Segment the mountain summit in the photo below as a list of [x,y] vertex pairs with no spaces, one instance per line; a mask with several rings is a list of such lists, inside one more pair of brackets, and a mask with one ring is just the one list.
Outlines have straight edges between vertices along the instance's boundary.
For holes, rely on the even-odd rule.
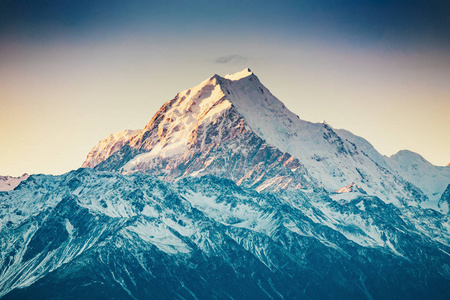
[[332,192],[354,183],[371,195],[375,195],[389,203],[399,204],[413,201],[418,203],[431,199],[438,199],[450,181],[450,171],[426,165],[428,178],[438,177],[431,188],[421,186],[421,180],[415,180],[407,176],[395,158],[389,160],[380,154],[365,140],[343,130],[336,130],[325,122],[313,123],[302,120],[292,112],[265,87],[250,69],[246,68],[240,72],[224,76],[214,75],[196,86],[178,93],[173,99],[165,103],[143,130],[118,133],[99,143],[89,154],[83,166],[124,173],[145,172],[160,176],[166,180],[174,180],[181,177],[208,174],[227,177],[238,184],[253,188],[259,191],[267,189],[276,190],[290,188],[302,189],[319,188]]
[[[237,182],[260,190],[268,188],[305,187],[310,185],[311,179],[306,175],[306,171],[293,156],[270,142],[279,130],[286,130],[290,119],[298,119],[260,83],[258,78],[247,68],[241,72],[223,77],[215,75],[204,81],[197,86],[179,93],[171,100],[165,103],[143,130],[124,139],[122,134],[118,134],[120,142],[111,137],[101,142],[92,150],[83,166],[94,167],[101,170],[118,171],[128,174],[135,172],[149,172],[163,177],[169,181],[179,177],[206,174],[223,175]],[[270,128],[270,123],[280,129],[275,130]]]

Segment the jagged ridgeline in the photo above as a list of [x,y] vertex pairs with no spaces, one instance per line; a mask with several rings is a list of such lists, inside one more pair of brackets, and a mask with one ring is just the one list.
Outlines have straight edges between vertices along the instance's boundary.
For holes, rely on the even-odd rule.
[[215,75],[193,88],[181,92],[164,104],[143,130],[127,130],[111,135],[92,149],[81,169],[58,176],[32,175],[26,178],[13,190],[0,192],[0,298],[6,299],[366,299],[450,299],[450,223],[448,214],[450,167],[435,167],[414,152],[402,151],[391,157],[380,155],[369,142],[347,131],[334,129],[326,123],[312,123],[303,120],[288,110],[259,80],[248,68],[241,72],[223,77]]
[[369,142],[344,130],[336,130],[326,123],[313,123],[302,120],[271,93],[249,69],[223,77],[215,75],[195,87],[178,93],[175,98],[165,103],[143,130],[126,130],[112,135],[95,146],[82,166],[126,174],[141,172],[156,175],[168,181],[188,176],[198,176],[210,174],[231,179],[239,185],[252,188],[258,191],[267,190],[319,188],[334,192],[353,183],[369,194],[377,196],[387,203],[415,205],[428,200],[437,202],[450,182],[450,168],[433,166],[419,155],[409,151],[402,151],[389,158],[378,153]]

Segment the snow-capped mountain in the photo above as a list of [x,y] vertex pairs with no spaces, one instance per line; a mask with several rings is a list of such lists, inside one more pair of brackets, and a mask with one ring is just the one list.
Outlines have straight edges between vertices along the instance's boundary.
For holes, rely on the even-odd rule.
[[91,150],[82,168],[59,176],[31,175],[7,191],[0,191],[0,299],[366,299],[450,299],[450,182],[449,167],[435,167],[415,153],[402,151],[391,157],[382,156],[368,141],[345,130],[338,130],[325,123],[313,123],[302,120],[290,111],[264,87],[248,68],[241,72],[223,77],[215,75],[193,88],[181,92],[164,104],[142,130],[126,130],[109,136]]
[[19,177],[5,176],[0,176],[0,191],[7,191],[12,190],[19,185],[20,182],[27,179],[29,176],[29,175],[25,173]]
[[[369,194],[377,196],[389,203],[422,202],[431,197],[439,199],[450,179],[450,173],[444,172],[436,178],[435,166],[423,164],[419,167],[427,168],[432,184],[418,180],[416,175],[410,173],[393,158],[388,161],[365,140],[343,130],[336,130],[326,123],[313,123],[302,120],[282,104],[259,80],[248,68],[235,74],[222,77],[215,75],[193,88],[181,92],[173,99],[165,103],[140,133],[134,132],[126,137],[122,135],[119,143],[111,137],[103,141],[92,150],[83,166],[95,167],[100,170],[119,171],[125,174],[136,172],[146,172],[163,176],[167,181],[186,176],[212,174],[229,178],[237,183],[257,189],[255,190],[316,187],[332,192],[354,183]],[[97,151],[111,148],[115,151]]]

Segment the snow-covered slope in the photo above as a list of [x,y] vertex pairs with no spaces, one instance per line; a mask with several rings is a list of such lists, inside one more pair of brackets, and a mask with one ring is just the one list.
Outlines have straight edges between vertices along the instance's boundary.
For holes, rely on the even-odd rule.
[[387,157],[379,153],[373,146],[370,142],[365,139],[354,134],[349,131],[342,129],[335,129],[335,132],[343,139],[353,144],[362,152],[369,157],[375,162],[381,166],[385,168],[389,169],[389,165],[386,161]]
[[436,202],[441,196],[448,184],[450,184],[450,167],[436,166],[428,162],[420,155],[408,150],[402,150],[390,157],[382,155],[365,139],[355,135],[348,131],[341,129],[335,131],[344,139],[354,144],[361,151],[368,156],[375,162],[384,168],[410,182],[421,189],[431,201]]
[[22,181],[27,179],[30,176],[26,173],[19,177],[5,176],[0,176],[0,191],[7,191],[12,190],[19,185]]
[[418,154],[407,150],[403,150],[388,158],[388,162],[394,171],[395,170],[400,175],[407,180],[422,189],[428,196],[431,200],[438,200],[450,182],[450,167],[436,166],[430,163]]
[[[249,69],[223,77],[215,75],[193,88],[181,92],[173,99],[165,103],[143,130],[136,135],[130,135],[122,142],[111,145],[103,142],[95,148],[116,150],[112,155],[89,155],[83,166],[96,166],[101,170],[119,171],[123,173],[146,172],[161,174],[169,181],[180,177],[207,174],[222,175],[239,183],[244,182],[257,190],[312,187],[325,189],[331,193],[354,182],[370,195],[376,195],[385,201],[397,204],[421,202],[427,199],[427,195],[438,195],[443,192],[441,185],[429,186],[423,191],[417,187],[417,181],[411,181],[365,140],[343,130],[336,130],[326,123],[313,123],[302,120],[288,109],[269,91]],[[277,171],[270,172],[266,156],[275,158]],[[438,179],[444,183],[449,180],[450,176],[444,175]],[[287,156],[292,163],[286,162]]]
[[296,157],[314,179],[328,191],[334,191],[353,182],[360,186],[370,194],[376,195],[389,202],[409,197],[411,187],[406,187],[400,178],[396,178],[393,174],[378,165],[369,157],[353,144],[341,138],[332,127],[325,123],[313,123],[302,120],[287,108],[261,84],[258,78],[248,70],[228,77],[233,79],[223,84],[225,90],[231,92],[227,96],[255,132],[270,144],[285,152],[289,153]]
[[124,175],[83,168],[60,176],[33,175],[14,190],[0,194],[0,298],[10,299],[211,299],[212,295],[220,299],[362,299],[366,298],[385,299],[446,298],[450,292],[449,254],[450,236],[449,216],[430,210],[422,210],[412,207],[400,209],[375,197],[362,195],[350,201],[342,202],[331,200],[326,193],[307,190],[292,190],[273,193],[258,193],[253,190],[239,187],[229,180],[212,176],[186,177],[172,184],[141,173]]

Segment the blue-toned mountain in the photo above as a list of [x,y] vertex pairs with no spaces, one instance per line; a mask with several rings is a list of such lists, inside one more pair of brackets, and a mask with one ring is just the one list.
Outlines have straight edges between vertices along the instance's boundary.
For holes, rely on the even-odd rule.
[[418,208],[400,209],[373,196],[360,196],[348,202],[336,202],[325,193],[294,190],[259,193],[251,189],[239,187],[233,181],[208,175],[201,177],[189,177],[170,183],[145,174],[124,175],[87,169],[82,169],[59,176],[33,175],[13,191],[0,193],[0,201],[2,210],[0,238],[2,244],[0,290],[4,299],[78,299],[84,297],[91,299],[209,299],[213,298],[312,299],[337,298],[402,299],[445,299],[450,293],[449,248],[449,221],[446,215]]

